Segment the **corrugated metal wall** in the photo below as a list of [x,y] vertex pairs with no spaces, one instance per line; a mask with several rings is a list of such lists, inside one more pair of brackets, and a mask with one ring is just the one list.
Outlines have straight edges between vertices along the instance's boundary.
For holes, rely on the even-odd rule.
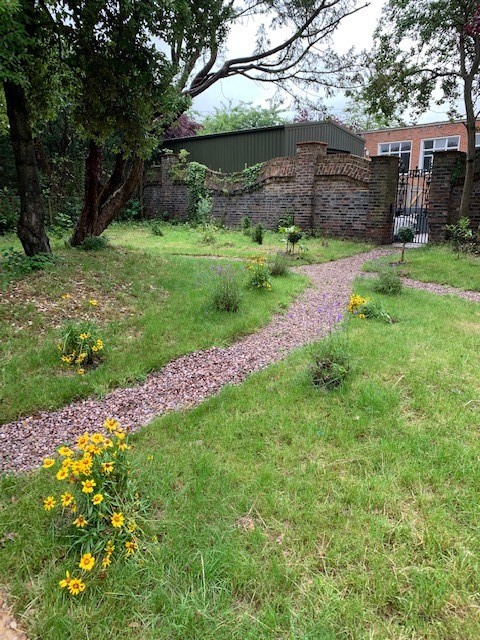
[[192,137],[166,141],[163,146],[177,153],[183,148],[190,152],[189,160],[199,162],[214,170],[228,173],[242,170],[247,166],[277,157],[286,156],[295,157],[297,142],[314,141],[326,142],[330,149],[348,152],[358,156],[364,157],[364,139],[338,125],[324,122],[302,123],[220,134]]

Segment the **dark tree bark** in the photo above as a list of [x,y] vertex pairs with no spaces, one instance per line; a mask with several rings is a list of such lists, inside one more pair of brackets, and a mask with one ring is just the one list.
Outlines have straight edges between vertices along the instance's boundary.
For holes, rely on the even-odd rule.
[[88,237],[100,235],[115,218],[139,186],[143,171],[143,160],[137,157],[127,161],[119,154],[117,155],[114,169],[109,180],[102,187],[101,180],[102,149],[92,139],[89,144],[89,150],[86,161],[85,193],[84,204],[71,240],[71,246],[79,246]]
[[41,189],[34,144],[30,123],[26,97],[22,86],[9,82],[3,82],[10,130],[10,135],[15,161],[20,199],[20,217],[17,229],[17,234],[21,242],[26,255],[33,256],[39,253],[51,253],[50,243],[45,230],[43,207],[41,197]]

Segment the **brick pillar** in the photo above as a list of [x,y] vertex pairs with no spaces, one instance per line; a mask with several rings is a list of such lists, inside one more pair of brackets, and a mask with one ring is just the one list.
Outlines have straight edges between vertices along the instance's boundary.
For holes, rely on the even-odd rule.
[[429,230],[429,240],[433,242],[443,242],[446,238],[446,234],[445,225],[451,221],[451,215],[452,175],[456,169],[459,160],[464,164],[466,154],[459,151],[435,152],[431,178],[428,210]]
[[371,165],[369,192],[369,208],[366,221],[365,234],[366,239],[379,244],[391,244],[393,235],[393,224],[398,182],[398,174],[399,158],[389,156],[377,156],[371,158]]
[[178,154],[163,154],[160,158],[158,165],[153,165],[146,173],[144,181],[144,214],[146,218],[152,218],[157,217],[166,212],[173,215],[176,209],[175,204],[175,186],[170,176],[170,168],[178,162]]
[[314,188],[315,174],[318,157],[327,155],[327,143],[319,142],[301,142],[296,144],[296,173],[294,189],[295,191],[294,202],[295,212],[295,223],[303,229],[312,229],[314,221]]

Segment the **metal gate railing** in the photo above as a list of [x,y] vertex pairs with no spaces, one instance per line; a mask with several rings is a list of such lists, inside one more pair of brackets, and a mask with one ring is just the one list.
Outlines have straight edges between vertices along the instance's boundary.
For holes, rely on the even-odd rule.
[[393,238],[394,242],[398,240],[398,230],[403,227],[409,227],[415,232],[413,243],[424,244],[428,242],[428,207],[430,186],[431,172],[418,169],[399,174],[394,223]]

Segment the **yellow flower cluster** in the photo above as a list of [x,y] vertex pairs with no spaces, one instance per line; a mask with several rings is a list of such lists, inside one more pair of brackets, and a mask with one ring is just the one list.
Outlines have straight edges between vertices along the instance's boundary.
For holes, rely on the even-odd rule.
[[367,299],[361,296],[353,293],[350,297],[348,306],[347,308],[350,313],[357,315],[360,308],[364,306],[367,302]]
[[259,255],[258,257],[250,258],[248,263],[245,268],[251,272],[251,276],[248,284],[249,288],[253,288],[271,290],[270,277],[270,273],[264,257]]
[[75,325],[71,325],[63,338],[63,342],[58,344],[57,348],[60,353],[61,362],[70,366],[76,366],[78,375],[85,375],[85,365],[91,364],[104,348],[104,344],[102,339],[94,337],[92,331],[80,329],[74,332]]
[[[111,563],[115,548],[119,549],[119,554],[130,558],[138,549],[138,543],[134,533],[138,527],[135,517],[138,495],[131,485],[129,463],[126,452],[132,447],[128,444],[128,433],[115,418],[108,418],[104,423],[104,432],[84,433],[78,436],[73,447],[63,445],[56,450],[58,455],[44,459],[42,467],[52,472],[58,481],[66,483],[66,488],[58,496],[50,495],[43,499],[43,508],[49,512],[57,512],[72,529],[83,549],[78,565],[81,570],[91,573],[99,566],[103,572]],[[59,584],[61,588],[65,588],[70,595],[79,595],[87,586],[81,578],[73,576],[67,571],[66,576]],[[100,561],[90,550],[99,548],[99,538],[106,536],[103,556]]]

